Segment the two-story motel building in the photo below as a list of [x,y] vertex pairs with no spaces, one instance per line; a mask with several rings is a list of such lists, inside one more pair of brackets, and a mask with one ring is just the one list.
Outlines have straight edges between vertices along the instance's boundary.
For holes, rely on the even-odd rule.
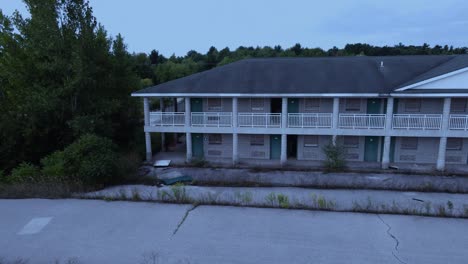
[[[132,96],[143,97],[144,107],[147,160],[152,157],[150,132],[184,133],[186,137],[186,161],[201,157],[208,161],[221,158],[230,159],[235,164],[245,159],[254,160],[278,160],[278,164],[287,164],[289,158],[298,161],[324,160],[323,146],[337,140],[346,150],[346,160],[354,161],[381,162],[382,168],[387,168],[392,163],[434,164],[438,170],[444,170],[447,164],[468,164],[468,55],[435,56],[339,57],[247,59],[134,92]],[[151,111],[148,98],[182,98],[185,102],[178,112]]]

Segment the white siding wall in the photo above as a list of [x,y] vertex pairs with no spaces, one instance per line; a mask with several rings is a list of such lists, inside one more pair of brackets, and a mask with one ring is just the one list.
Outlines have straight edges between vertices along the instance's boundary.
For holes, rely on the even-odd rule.
[[208,138],[210,134],[204,134],[204,155],[205,159],[209,161],[211,157],[212,158],[231,158],[232,156],[232,135],[230,134],[221,134],[222,136],[222,144],[209,144]]
[[[270,135],[263,135],[264,137],[264,146],[251,146],[250,143],[250,135],[244,134],[239,134],[239,141],[238,139],[239,145],[238,149],[239,151],[239,158],[260,159],[270,159]],[[258,154],[260,154],[263,153],[262,157]]]
[[401,149],[402,143],[402,138],[398,136],[395,140],[395,155],[394,160],[395,162],[412,163],[436,163],[437,159],[439,143],[439,138],[418,138],[418,142],[417,149]]

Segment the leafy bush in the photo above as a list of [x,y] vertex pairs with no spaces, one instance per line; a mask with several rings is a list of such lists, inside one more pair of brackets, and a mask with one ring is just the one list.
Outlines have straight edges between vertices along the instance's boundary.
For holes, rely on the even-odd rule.
[[5,182],[6,182],[6,178],[4,174],[3,170],[0,170],[0,183]]
[[57,180],[65,177],[65,172],[64,155],[63,151],[57,151],[41,159],[42,170],[41,168],[41,170],[42,174],[45,178]]
[[9,178],[9,182],[14,183],[19,183],[32,182],[36,181],[40,179],[40,173],[39,168],[29,163],[25,162],[24,162],[19,165],[19,166],[12,170],[11,174]]
[[324,162],[325,169],[328,171],[343,171],[346,166],[346,162],[344,158],[345,153],[345,149],[341,146],[342,145],[329,143],[329,144],[324,147],[323,150],[326,157],[325,161]]
[[63,158],[64,172],[65,174],[90,185],[97,184],[102,184],[109,183],[116,174],[117,170],[117,155],[114,151],[116,147],[111,140],[91,134],[86,134],[64,149],[63,154]]
[[277,197],[278,203],[281,208],[289,208],[289,199],[287,195],[282,194],[278,194]]
[[118,160],[117,167],[118,175],[126,178],[127,182],[132,182],[136,181],[141,178],[138,174],[138,170],[140,165],[142,161],[141,156],[137,154],[139,153],[133,152],[130,152],[120,155]]

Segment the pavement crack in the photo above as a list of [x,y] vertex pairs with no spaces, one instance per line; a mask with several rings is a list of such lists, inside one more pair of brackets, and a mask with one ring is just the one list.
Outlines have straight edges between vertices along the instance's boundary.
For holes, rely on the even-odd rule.
[[191,211],[192,211],[198,207],[198,205],[192,205],[192,207],[187,210],[184,215],[182,219],[178,225],[177,226],[173,233],[173,236],[177,233],[179,229],[183,224],[189,215]]
[[396,250],[392,250],[392,254],[396,260],[403,264],[408,264],[402,260],[397,256],[399,244],[400,244],[398,238],[390,232],[392,228],[388,223],[384,221],[382,217],[378,214],[377,215],[377,216],[384,225],[388,227],[387,228],[386,233],[395,241],[395,245],[394,249]]

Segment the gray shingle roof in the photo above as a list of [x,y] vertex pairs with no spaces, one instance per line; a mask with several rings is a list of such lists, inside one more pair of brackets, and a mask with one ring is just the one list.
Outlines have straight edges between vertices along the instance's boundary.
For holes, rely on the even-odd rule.
[[[210,93],[259,94],[328,93],[372,93],[387,94],[398,88],[468,66],[468,55],[449,55],[429,56],[398,56],[372,57],[366,56],[344,57],[285,58],[269,58],[247,59],[236,62],[141,90],[134,93],[135,95],[156,93],[161,94],[201,94]],[[383,67],[380,66],[383,61]]]

